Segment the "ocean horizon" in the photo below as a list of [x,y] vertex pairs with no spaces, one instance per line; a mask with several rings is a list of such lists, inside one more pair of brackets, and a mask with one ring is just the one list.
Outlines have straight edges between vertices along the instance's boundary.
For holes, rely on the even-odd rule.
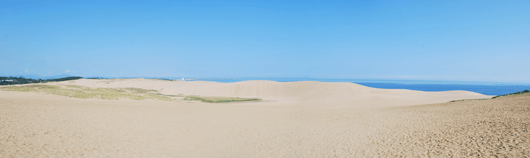
[[[390,89],[403,89],[425,91],[431,92],[448,91],[461,90],[474,92],[486,95],[502,95],[526,90],[530,90],[530,83],[519,82],[504,82],[470,81],[451,81],[429,80],[396,80],[374,79],[330,79],[308,78],[205,78],[183,77],[102,77],[110,79],[135,78],[162,79],[176,80],[197,81],[208,81],[224,83],[229,83],[253,80],[264,80],[280,82],[314,81],[323,82],[347,82],[354,83],[373,88]],[[53,77],[36,77],[22,76],[20,77],[35,78],[33,79],[40,78],[52,79]],[[54,77],[65,77],[67,75],[62,75]],[[83,77],[87,79],[91,77]]]
[[[490,82],[468,81],[447,81],[425,80],[389,80],[367,79],[325,79],[303,78],[236,78],[232,79],[226,78],[211,79],[199,78],[184,78],[184,80],[193,81],[211,81],[215,82],[228,83],[252,80],[266,80],[280,82],[312,81],[327,82],[347,82],[354,83],[373,88],[390,89],[403,89],[425,91],[433,92],[444,91],[462,90],[480,93],[486,95],[500,95],[512,93],[526,90],[530,90],[530,83],[501,82]],[[183,78],[168,78],[166,79],[178,80]]]

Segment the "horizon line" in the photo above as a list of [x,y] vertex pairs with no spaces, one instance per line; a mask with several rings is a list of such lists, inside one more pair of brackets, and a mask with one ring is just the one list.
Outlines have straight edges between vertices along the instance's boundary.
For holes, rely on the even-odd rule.
[[[358,80],[356,81],[330,81],[333,82],[349,82],[356,83],[354,82],[362,83],[362,81],[368,81],[374,83],[382,83],[380,82],[372,82],[375,81],[381,81],[384,83],[390,83],[387,81],[408,82],[442,82],[437,84],[451,83],[458,84],[479,84],[486,85],[484,84],[495,85],[530,85],[530,82],[518,81],[481,81],[459,80],[421,79],[402,79],[400,78],[388,79],[352,78],[328,78],[306,77],[234,77],[230,78],[226,77],[149,77],[145,76],[141,77],[112,77],[90,76],[73,75],[65,74],[51,76],[29,75],[5,76],[0,76],[1,77],[21,77],[29,79],[44,79],[39,77],[45,77],[48,79],[56,79],[68,77],[82,77],[82,79],[96,78],[109,79],[156,79],[175,80],[179,80],[183,79],[187,81],[227,81],[232,80],[236,82],[245,81],[260,80],[271,81],[276,81],[272,79],[290,79],[293,81],[277,81],[275,82],[287,82],[308,81],[312,81],[327,82],[321,80]],[[410,84],[430,84],[428,83],[407,83]],[[57,76],[61,76],[63,77],[51,78],[49,77],[55,77]],[[396,83],[399,84],[408,84],[406,83]]]

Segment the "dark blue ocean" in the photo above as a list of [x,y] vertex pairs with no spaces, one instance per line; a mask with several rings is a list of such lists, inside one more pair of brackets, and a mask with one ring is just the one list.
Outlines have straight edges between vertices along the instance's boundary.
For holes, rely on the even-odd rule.
[[[519,91],[530,90],[530,83],[512,83],[490,82],[477,82],[455,81],[425,81],[403,80],[370,80],[348,79],[319,79],[297,78],[240,78],[236,79],[190,79],[192,80],[199,80],[219,82],[227,83],[234,82],[244,81],[249,80],[268,80],[280,82],[309,81],[332,82],[348,82],[355,83],[366,86],[375,88],[392,89],[404,89],[426,91],[438,91],[461,90],[470,91],[479,93],[487,95],[500,95],[517,92]],[[170,78],[173,79],[181,79],[179,78]],[[184,78],[189,79],[191,78]]]

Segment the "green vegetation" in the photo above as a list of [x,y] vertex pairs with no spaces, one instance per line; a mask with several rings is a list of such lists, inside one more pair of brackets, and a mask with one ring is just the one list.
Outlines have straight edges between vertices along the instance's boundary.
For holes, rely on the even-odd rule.
[[495,99],[501,97],[507,96],[518,95],[529,93],[530,93],[530,90],[523,90],[525,91],[521,91],[513,93],[501,95],[498,95],[491,98],[475,99],[469,99],[457,100],[453,100],[449,102],[452,102],[464,101],[471,100],[484,100]]
[[22,86],[12,86],[0,87],[0,90],[9,91],[29,92],[33,92],[57,95],[70,97],[74,98],[89,99],[118,100],[120,99],[143,100],[173,101],[180,98],[180,99],[192,101],[200,101],[210,103],[223,103],[234,102],[257,101],[262,100],[258,98],[249,98],[227,97],[210,97],[190,96],[186,96],[181,94],[177,95],[169,95],[158,93],[158,90],[135,88],[131,87],[127,88],[91,88],[82,86],[72,85],[24,85]]
[[120,99],[143,100],[149,100],[170,101],[174,100],[168,96],[147,93],[157,91],[155,90],[148,90],[136,88],[116,88],[118,89],[110,88],[97,88],[95,89],[86,87],[71,85],[65,85],[65,88],[60,86],[52,85],[27,85],[23,86],[16,86],[0,87],[0,90],[9,91],[31,92],[35,92],[49,94],[64,96],[75,98],[88,99],[93,99],[116,100]]
[[157,90],[145,89],[138,88],[134,88],[130,87],[132,88],[125,88],[125,90],[127,90],[132,93],[146,93],[153,92],[157,92]]
[[75,76],[62,78],[56,79],[46,79],[48,80],[42,79],[33,79],[21,77],[7,77],[4,76],[0,77],[0,85],[12,85],[21,84],[38,83],[55,82],[60,81],[64,81],[81,79],[83,77]]
[[151,79],[156,80],[169,81],[174,81],[174,80],[163,78],[148,78]]
[[256,98],[248,98],[230,97],[209,97],[191,96],[187,96],[183,99],[186,100],[194,100],[211,103],[220,103],[237,102],[254,101],[259,101],[262,99]]
[[513,93],[503,95],[499,95],[491,98],[493,99],[506,96],[517,95],[523,94],[530,93],[530,90],[523,90],[525,91],[521,91]]
[[491,98],[483,98],[481,99],[467,99],[457,100],[453,100],[449,102],[457,102],[462,101],[475,100],[488,100]]

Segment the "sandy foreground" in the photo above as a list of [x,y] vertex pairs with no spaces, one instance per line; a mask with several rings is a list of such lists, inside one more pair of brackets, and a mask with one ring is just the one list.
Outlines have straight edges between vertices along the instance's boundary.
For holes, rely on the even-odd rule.
[[165,94],[176,94],[213,96],[260,97],[263,102],[237,103],[217,103],[113,100],[81,99],[46,94],[0,91],[0,157],[399,157],[451,157],[530,157],[530,95],[526,94],[487,100],[476,100],[446,103],[451,100],[482,98],[490,97],[476,93],[464,91],[430,92],[377,89],[350,83],[294,82],[284,83],[268,81],[251,81],[232,83],[163,81],[139,79],[125,80],[81,80],[51,83],[46,83],[52,85],[77,85],[91,87],[134,87],[148,89],[156,89]]

